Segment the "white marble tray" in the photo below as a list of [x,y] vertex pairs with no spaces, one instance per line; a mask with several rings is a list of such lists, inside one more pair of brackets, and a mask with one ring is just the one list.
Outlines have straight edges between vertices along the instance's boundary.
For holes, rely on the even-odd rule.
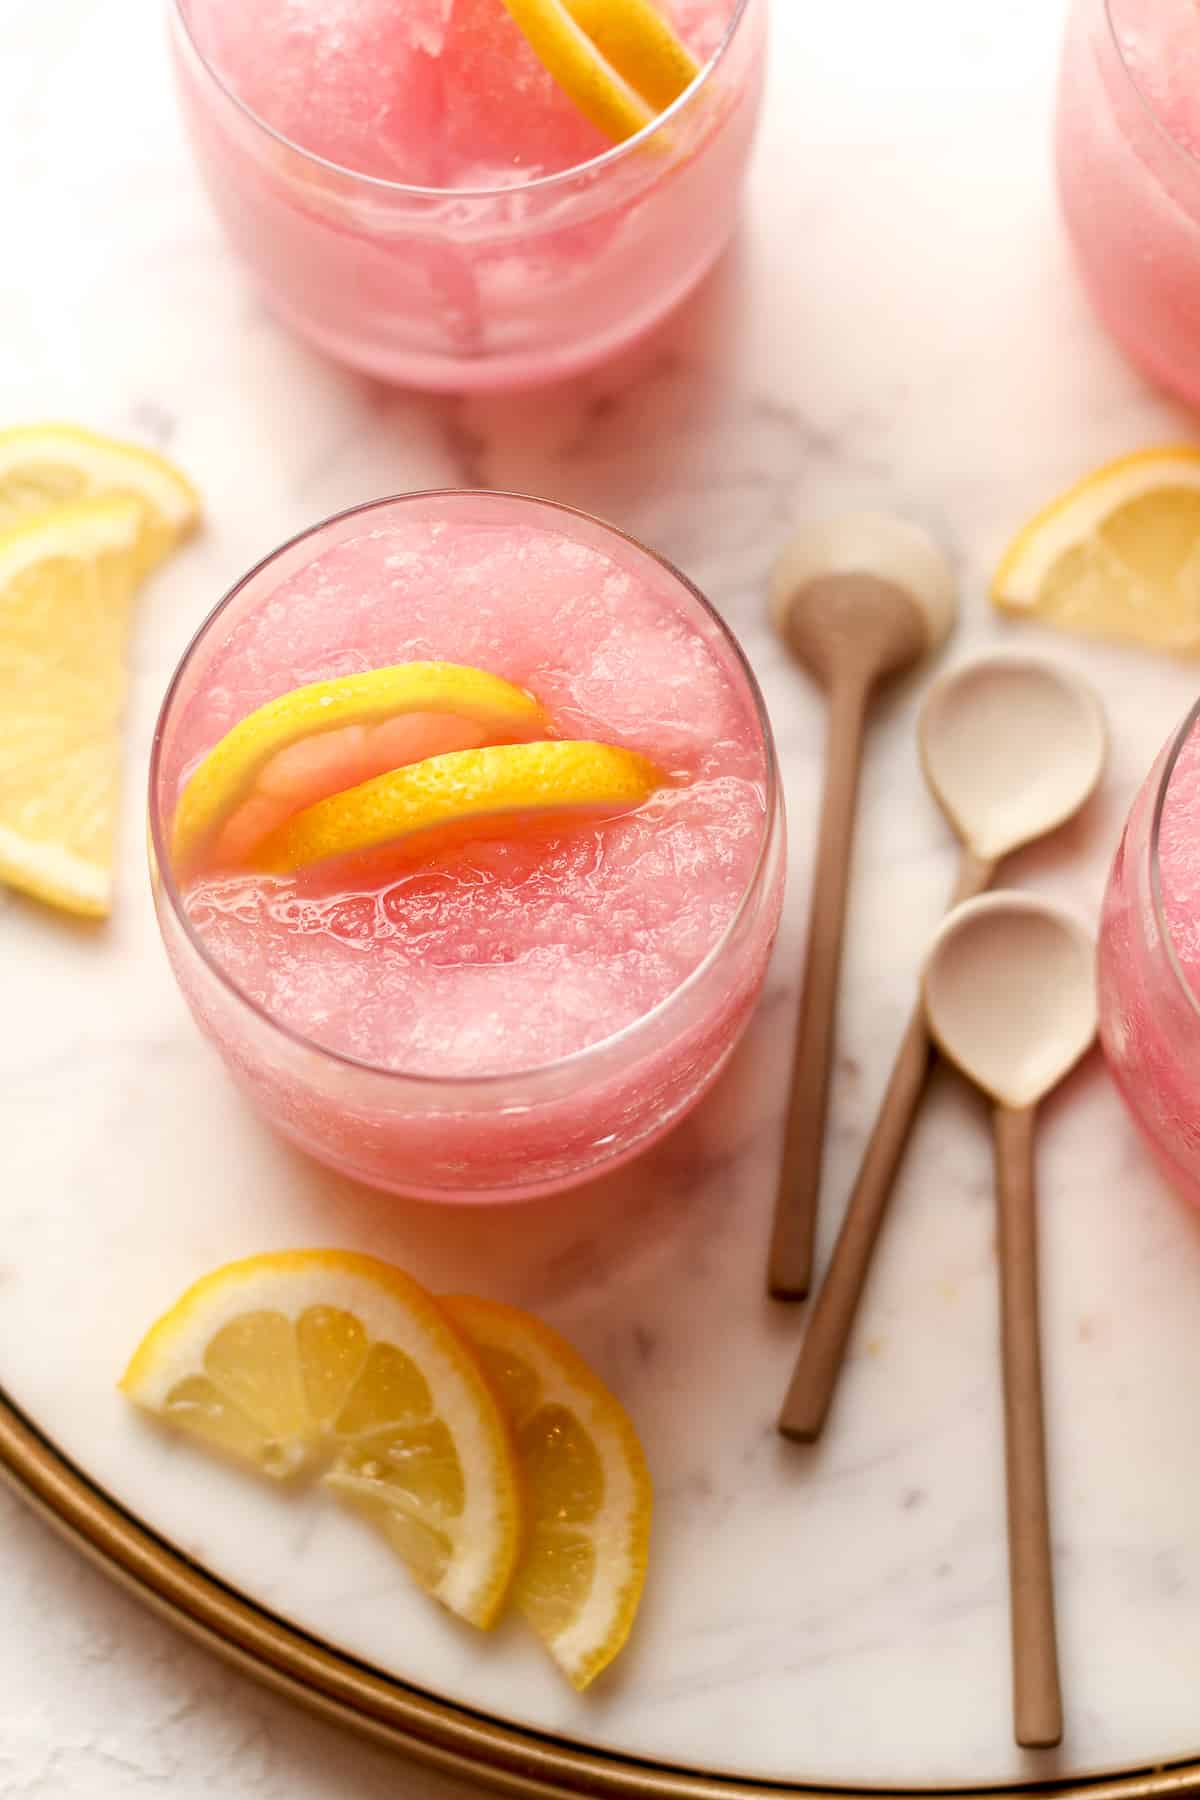
[[[158,0],[59,0],[5,22],[30,72],[20,104],[1,121],[9,183],[0,321],[5,409],[13,417],[74,416],[164,443],[198,479],[210,503],[211,530],[155,583],[137,643],[119,912],[110,929],[77,928],[13,897],[0,904],[0,1386],[92,1480],[193,1558],[264,1605],[410,1683],[514,1722],[659,1763],[775,1780],[888,1788],[973,1785],[1141,1767],[1200,1754],[1200,1437],[1195,1428],[1195,1369],[1200,1363],[1200,1223],[1160,1185],[1095,1063],[1048,1110],[1041,1144],[1049,1423],[1068,1739],[1053,1760],[1016,1754],[1009,1733],[1005,1554],[989,1151],[981,1113],[943,1076],[912,1145],[828,1442],[811,1454],[781,1444],[772,1426],[803,1318],[763,1300],[763,1267],[819,760],[821,707],[765,633],[761,595],[773,545],[804,512],[868,503],[907,511],[945,536],[961,564],[968,614],[952,655],[1005,635],[980,598],[987,569],[1014,522],[1093,460],[1189,429],[1128,374],[1089,322],[1071,275],[1053,209],[1046,139],[1059,10],[1038,0],[974,10],[955,0],[858,0],[827,11],[778,0],[769,108],[743,240],[678,326],[628,361],[570,389],[514,400],[426,402],[343,376],[279,332],[243,285],[200,198],[174,121]],[[679,560],[741,631],[767,692],[783,751],[793,830],[793,891],[769,993],[745,1048],[709,1105],[641,1167],[581,1196],[478,1217],[385,1200],[339,1183],[278,1145],[249,1117],[188,1020],[161,958],[144,875],[140,795],[154,710],[176,656],[203,611],[251,560],[302,523],[369,494],[451,481],[525,487],[602,512]],[[661,1497],[653,1577],[637,1639],[617,1676],[586,1701],[569,1695],[517,1631],[483,1645],[426,1606],[371,1537],[316,1500],[291,1505],[147,1430],[127,1413],[112,1384],[143,1325],[203,1269],[256,1249],[325,1242],[370,1247],[436,1284],[473,1287],[541,1309],[592,1357],[630,1404],[647,1441]],[[911,687],[882,711],[867,769],[822,1238],[825,1255],[912,989],[914,966],[951,881],[952,848],[917,776]],[[1195,692],[1197,674],[1144,657],[1062,645],[1104,691],[1115,731],[1112,774],[1086,821],[1010,871],[1094,912],[1118,826],[1140,774]]]

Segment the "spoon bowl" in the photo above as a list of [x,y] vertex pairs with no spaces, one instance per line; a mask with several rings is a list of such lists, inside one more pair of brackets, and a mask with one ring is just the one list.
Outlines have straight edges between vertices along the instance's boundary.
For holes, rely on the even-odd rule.
[[918,729],[922,765],[929,785],[958,838],[980,857],[994,862],[1056,829],[1078,811],[1098,784],[1107,758],[1107,730],[1101,706],[1091,686],[1068,670],[1042,657],[1006,652],[985,655],[946,673],[933,683],[922,708]]
[[940,647],[952,629],[958,610],[957,582],[946,557],[924,531],[907,521],[881,514],[845,514],[810,523],[796,532],[775,559],[768,602],[773,625],[791,651],[825,687],[839,678],[847,661],[865,670],[873,681],[895,672]]
[[1034,895],[1000,891],[966,903],[948,917],[934,938],[927,956],[923,986],[929,1028],[940,1049],[988,1097],[1012,1110],[1034,1106],[1060,1082],[1091,1046],[1098,1026],[1092,935],[1070,912]]

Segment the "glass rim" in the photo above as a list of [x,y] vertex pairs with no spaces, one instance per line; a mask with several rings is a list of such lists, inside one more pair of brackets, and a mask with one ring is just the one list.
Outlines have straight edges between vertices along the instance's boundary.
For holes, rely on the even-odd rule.
[[[153,870],[187,944],[224,991],[273,1032],[298,1049],[359,1073],[403,1085],[462,1092],[491,1091],[522,1082],[536,1082],[604,1060],[676,1010],[712,973],[756,904],[777,832],[781,795],[778,760],[765,699],[752,666],[736,636],[701,590],[668,559],[610,522],[568,504],[510,490],[474,488],[434,488],[397,493],[346,507],[293,534],[253,564],[216,602],[189,638],[173,673],[156,716],[148,772],[148,821]],[[724,929],[693,969],[654,1006],[614,1032],[550,1061],[484,1074],[448,1075],[394,1068],[336,1050],[289,1025],[243,989],[213,955],[187,913],[171,864],[158,797],[164,739],[179,688],[209,631],[251,582],[296,546],[343,521],[399,504],[460,498],[511,501],[542,508],[600,527],[661,567],[697,604],[731,654],[746,684],[763,749],[765,805],[758,848],[736,908]]]
[[1165,122],[1158,109],[1131,66],[1120,36],[1114,14],[1119,0],[1102,0],[1104,15],[1110,39],[1123,74],[1142,109],[1156,131],[1180,158],[1200,174],[1200,155],[1182,144]]
[[1155,793],[1149,843],[1150,887],[1152,912],[1172,975],[1196,1021],[1200,1026],[1200,999],[1190,983],[1179,959],[1172,928],[1166,912],[1160,856],[1160,840],[1169,788],[1182,750],[1200,722],[1200,698],[1190,709],[1169,744],[1166,760]]
[[188,0],[172,0],[172,13],[192,53],[218,90],[252,126],[294,155],[308,163],[349,182],[360,183],[380,193],[426,200],[492,201],[505,197],[547,192],[571,182],[582,175],[603,171],[624,162],[663,126],[689,109],[707,86],[726,55],[754,0],[737,0],[720,41],[689,86],[665,109],[633,135],[586,161],[523,183],[466,188],[429,186],[407,183],[349,168],[300,145],[273,126],[243,100],[200,47],[187,15]]

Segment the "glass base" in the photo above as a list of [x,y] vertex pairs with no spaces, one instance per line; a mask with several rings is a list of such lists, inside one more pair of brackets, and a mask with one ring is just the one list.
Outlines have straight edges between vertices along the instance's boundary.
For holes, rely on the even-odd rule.
[[407,1180],[387,1181],[374,1174],[366,1175],[350,1161],[341,1161],[282,1124],[279,1120],[260,1112],[248,1095],[248,1103],[275,1135],[334,1173],[375,1191],[425,1203],[484,1207],[524,1203],[563,1194],[605,1178],[644,1155],[672,1133],[700,1105],[716,1083],[739,1044],[753,1012],[752,1006],[745,1023],[709,1072],[698,1090],[684,1104],[657,1122],[636,1141],[624,1145],[616,1152],[580,1167],[576,1172],[550,1180],[494,1189],[426,1188]]
[[361,338],[339,335],[303,316],[277,295],[263,291],[263,302],[284,325],[331,358],[363,374],[392,385],[440,393],[493,392],[544,386],[586,372],[636,345],[665,322],[708,276],[727,247],[723,242],[647,310],[581,342],[538,351],[472,357],[422,354],[365,343]]

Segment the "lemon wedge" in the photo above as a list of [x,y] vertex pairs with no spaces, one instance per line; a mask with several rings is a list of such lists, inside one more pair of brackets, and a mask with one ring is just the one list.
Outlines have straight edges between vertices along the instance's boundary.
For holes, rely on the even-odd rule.
[[503,0],[506,7],[546,69],[584,115],[613,142],[621,142],[639,132],[686,90],[699,72],[699,65],[649,0]]
[[369,1257],[336,1251],[294,1251],[231,1263],[198,1282],[146,1333],[119,1385],[130,1400],[168,1425],[278,1481],[323,1468],[325,1484],[377,1523],[418,1582],[454,1613],[480,1628],[495,1622],[514,1571],[522,1535],[521,1494],[513,1447],[499,1406],[473,1355],[430,1296],[402,1272]]
[[131,498],[110,498],[59,506],[0,532],[0,880],[74,913],[101,917],[110,911],[120,752],[119,725],[126,688],[125,649],[133,602],[142,569],[143,506]]
[[617,1400],[571,1346],[537,1319],[510,1307],[473,1298],[454,1297],[441,1301],[451,1319],[473,1345],[509,1417],[515,1437],[530,1515],[529,1532],[512,1588],[516,1604],[574,1686],[582,1690],[612,1661],[629,1637],[645,1582],[653,1503],[651,1478],[635,1428]]
[[1016,537],[1001,561],[992,586],[992,602],[1007,612],[1023,614],[1070,631],[1135,642],[1144,646],[1186,654],[1200,652],[1200,448],[1169,445],[1128,456],[1097,469],[1037,514]]
[[426,830],[469,823],[482,825],[505,816],[580,809],[617,812],[640,804],[667,779],[662,770],[638,752],[588,741],[562,740],[499,745],[429,757],[333,795],[296,814],[257,846],[249,865],[262,873],[285,874],[328,858],[375,848]]
[[563,0],[573,20],[583,30],[601,57],[658,112],[664,110],[676,101],[700,73],[700,65],[650,0]]
[[413,662],[305,685],[277,697],[244,718],[223,737],[198,766],[180,796],[173,823],[172,856],[178,873],[186,877],[207,857],[224,864],[237,863],[289,816],[326,797],[409,762],[497,740],[543,736],[548,725],[541,705],[524,690],[488,672],[468,666],[436,662]]
[[92,498],[120,496],[136,498],[144,508],[143,561],[148,568],[193,529],[200,516],[199,498],[193,486],[173,464],[150,450],[67,424],[41,423],[0,430],[0,529],[49,506]]

